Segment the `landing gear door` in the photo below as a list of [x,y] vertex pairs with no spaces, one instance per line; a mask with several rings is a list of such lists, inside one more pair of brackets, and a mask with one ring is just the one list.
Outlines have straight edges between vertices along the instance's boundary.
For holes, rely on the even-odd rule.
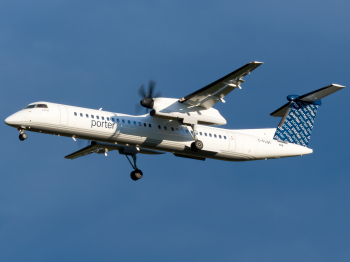
[[235,137],[233,133],[228,133],[229,146],[229,150],[234,151],[236,150],[236,141]]

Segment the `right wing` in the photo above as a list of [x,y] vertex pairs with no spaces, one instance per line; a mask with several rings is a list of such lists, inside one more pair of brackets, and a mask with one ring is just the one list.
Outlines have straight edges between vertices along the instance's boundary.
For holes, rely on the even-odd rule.
[[148,149],[138,147],[128,146],[116,144],[107,143],[99,142],[92,141],[90,145],[73,153],[66,156],[64,157],[67,159],[73,159],[84,156],[94,153],[101,154],[105,154],[105,155],[110,151],[117,150],[122,154],[135,154],[139,153],[144,154],[164,154],[164,152]]
[[263,63],[255,61],[247,64],[238,69],[233,72],[210,84],[184,97],[179,100],[180,103],[185,103],[191,106],[199,106],[203,107],[207,109],[212,107],[214,105],[220,100],[224,102],[223,98],[227,95],[237,87],[241,89],[240,85],[244,82],[243,77],[244,77]]

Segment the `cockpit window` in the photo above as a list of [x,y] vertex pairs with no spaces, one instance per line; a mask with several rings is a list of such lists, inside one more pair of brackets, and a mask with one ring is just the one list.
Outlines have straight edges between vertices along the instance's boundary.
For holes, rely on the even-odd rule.
[[28,105],[24,108],[23,109],[33,108],[37,105],[33,104],[30,104],[32,105]]
[[47,108],[49,107],[45,104],[38,104],[34,107],[37,108]]

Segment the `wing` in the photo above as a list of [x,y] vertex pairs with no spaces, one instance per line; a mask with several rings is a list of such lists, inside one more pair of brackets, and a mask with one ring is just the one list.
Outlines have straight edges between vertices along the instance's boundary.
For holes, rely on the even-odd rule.
[[106,154],[110,151],[117,150],[122,154],[135,154],[139,153],[144,154],[164,154],[164,152],[142,148],[137,147],[114,144],[99,142],[92,141],[90,145],[73,153],[66,156],[64,157],[67,159],[73,159],[87,155],[94,153],[103,154],[107,155]]
[[263,63],[255,61],[247,64],[238,69],[233,72],[210,84],[196,91],[195,92],[180,99],[179,102],[188,104],[192,106],[199,106],[203,107],[207,109],[212,107],[214,105],[220,100],[224,102],[223,98],[236,88],[241,89],[240,85],[244,82],[243,77],[244,77]]

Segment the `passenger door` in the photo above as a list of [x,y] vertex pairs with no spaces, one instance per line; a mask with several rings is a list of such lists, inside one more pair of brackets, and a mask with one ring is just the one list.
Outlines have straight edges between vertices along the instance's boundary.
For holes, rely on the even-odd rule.
[[231,151],[235,151],[236,149],[236,141],[235,137],[233,133],[229,133],[228,131],[227,135],[228,133],[229,146],[229,150]]
[[68,123],[68,114],[66,106],[62,105],[59,105],[60,113],[60,124],[63,125],[67,125]]

